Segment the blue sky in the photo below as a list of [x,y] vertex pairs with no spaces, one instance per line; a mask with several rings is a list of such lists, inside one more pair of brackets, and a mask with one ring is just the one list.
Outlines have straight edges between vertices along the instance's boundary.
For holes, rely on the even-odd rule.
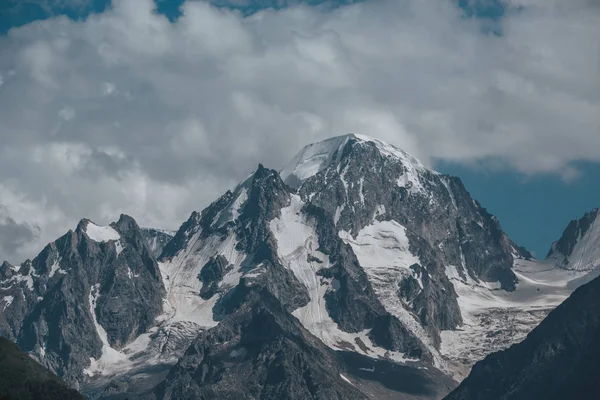
[[[23,25],[36,20],[40,20],[59,15],[66,15],[76,20],[85,18],[91,13],[100,13],[110,6],[111,0],[77,0],[73,1],[63,0],[6,0],[0,7],[0,34],[6,33],[10,28]],[[465,12],[465,17],[474,17],[494,20],[502,17],[505,12],[505,7],[499,0],[458,0],[458,4]],[[247,5],[233,6],[226,0],[215,0],[215,4],[229,8],[237,8],[247,13],[251,13],[263,9],[266,4],[278,8],[285,7],[286,1],[250,1]],[[168,16],[172,21],[180,15],[180,7],[184,0],[155,0],[158,12]],[[330,2],[326,0],[307,0],[307,4],[318,6],[338,7],[355,2],[354,0]]]
[[499,218],[504,230],[518,243],[533,251],[538,258],[545,258],[551,243],[559,238],[569,221],[581,218],[584,213],[600,206],[600,190],[598,184],[600,177],[600,164],[586,163],[579,165],[581,176],[573,181],[567,182],[554,175],[546,175],[527,177],[515,172],[505,171],[494,171],[486,168],[451,164],[442,162],[437,167],[439,171],[460,177],[473,197]]
[[[567,9],[559,0],[459,0],[453,1],[367,0],[362,3],[283,0],[212,0],[222,13],[201,2],[120,0],[110,9],[108,0],[10,0],[0,5],[0,118],[5,139],[0,154],[0,220],[28,227],[39,237],[39,243],[15,253],[14,258],[31,252],[69,227],[82,216],[111,221],[117,212],[129,212],[146,225],[173,228],[194,209],[200,209],[248,173],[260,161],[276,169],[306,143],[351,131],[379,137],[409,151],[442,172],[460,176],[473,196],[499,218],[504,228],[515,241],[543,257],[569,221],[600,205],[600,124],[597,111],[600,104],[598,47],[585,38],[599,30],[600,13],[584,0],[574,0]],[[33,154],[26,170],[20,154]],[[151,13],[154,6],[168,21]],[[52,18],[63,15],[78,23]],[[279,12],[263,10],[273,5]]]

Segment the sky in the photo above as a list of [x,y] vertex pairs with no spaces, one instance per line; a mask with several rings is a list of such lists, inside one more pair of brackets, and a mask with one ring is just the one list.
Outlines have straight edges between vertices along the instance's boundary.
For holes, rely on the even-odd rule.
[[73,228],[83,216],[102,224],[116,220],[121,212],[134,216],[141,225],[175,230],[194,210],[200,210],[253,171],[259,163],[277,170],[307,143],[350,132],[372,135],[406,150],[436,170],[460,176],[473,196],[499,218],[503,227],[513,239],[542,258],[570,221],[600,204],[600,2],[594,0],[371,0],[337,2],[289,0],[157,0],[9,0],[0,3],[0,258],[16,263],[36,255],[44,245]]

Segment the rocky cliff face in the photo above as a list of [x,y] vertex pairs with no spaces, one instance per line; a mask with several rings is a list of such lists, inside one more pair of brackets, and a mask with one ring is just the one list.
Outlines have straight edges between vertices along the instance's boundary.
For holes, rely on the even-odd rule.
[[141,228],[142,234],[146,242],[148,248],[157,259],[161,255],[163,250],[173,237],[176,232],[150,228]]
[[560,239],[553,244],[547,256],[547,260],[552,262],[559,267],[570,270],[581,271],[589,271],[594,269],[600,265],[600,209],[595,209],[590,212],[585,214],[581,219],[571,221],[565,230]]
[[598,339],[600,332],[600,277],[591,282],[579,288],[563,303],[549,314],[547,318],[527,336],[524,341],[505,350],[491,355],[475,365],[471,373],[456,390],[446,397],[447,400],[472,400],[503,399],[507,400],[528,399],[600,399],[600,383],[597,378],[600,373],[600,343]]
[[93,374],[95,368],[116,349],[121,348],[152,326],[156,317],[161,313],[164,290],[157,264],[146,244],[139,228],[133,218],[123,215],[117,222],[105,227],[101,227],[88,220],[82,220],[77,227],[46,247],[37,257],[16,268],[3,263],[0,294],[5,300],[4,309],[0,319],[1,333],[16,341],[22,349],[35,355],[45,365],[69,382],[76,385],[83,380],[83,371]]

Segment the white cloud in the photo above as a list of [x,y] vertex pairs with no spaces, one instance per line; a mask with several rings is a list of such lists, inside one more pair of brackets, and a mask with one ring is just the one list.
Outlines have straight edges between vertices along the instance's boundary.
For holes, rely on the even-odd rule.
[[[308,142],[347,132],[362,132],[393,142],[429,162],[437,158],[468,163],[491,159],[526,174],[554,173],[566,179],[576,179],[575,161],[600,161],[600,49],[593,38],[600,37],[600,8],[591,0],[568,2],[532,0],[511,1],[511,6],[525,5],[521,12],[509,12],[498,24],[502,37],[484,33],[481,20],[464,18],[453,1],[370,1],[331,10],[298,6],[279,11],[267,10],[246,18],[237,12],[214,8],[204,2],[187,2],[182,6],[183,16],[174,24],[154,12],[152,0],[114,0],[112,9],[76,23],[63,17],[37,22],[10,31],[0,42],[0,75],[4,80],[0,92],[0,203],[16,222],[41,227],[38,242],[5,256],[20,259],[85,216],[107,222],[125,210],[145,224],[174,228],[194,209],[201,209],[260,163],[277,168]],[[22,213],[16,204],[22,200],[33,212]]]
[[58,112],[58,116],[64,120],[69,121],[76,117],[76,112],[72,107],[66,106],[65,106]]

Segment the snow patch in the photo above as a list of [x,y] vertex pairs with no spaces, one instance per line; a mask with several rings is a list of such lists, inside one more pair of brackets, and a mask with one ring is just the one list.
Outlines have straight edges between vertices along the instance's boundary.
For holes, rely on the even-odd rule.
[[63,274],[67,274],[67,272],[61,269],[60,264],[60,258],[57,258],[54,262],[50,269],[49,278],[52,278],[56,273]]
[[351,385],[354,386],[354,384],[346,377],[342,374],[340,372],[339,376],[345,381]]
[[248,197],[248,192],[246,188],[243,188],[240,194],[236,199],[232,205],[231,212],[232,216],[232,220],[237,220],[240,214],[240,210],[242,205],[247,201]]
[[418,281],[420,286],[423,287],[421,277],[408,267],[414,264],[420,264],[420,260],[409,251],[409,242],[404,227],[395,221],[376,221],[372,224],[362,229],[355,238],[345,231],[340,231],[339,235],[345,243],[350,244],[360,264],[364,270],[377,296],[386,310],[399,319],[408,330],[421,339],[434,356],[436,365],[440,365],[444,362],[439,357],[434,345],[429,336],[414,315],[405,308],[403,301],[398,295],[399,285],[404,277],[410,274]]
[[41,358],[45,358],[46,352],[46,350],[45,345],[43,345],[39,347],[39,351],[38,352]]
[[[122,245],[121,240],[117,240],[115,243],[115,247],[117,258],[120,255],[124,248],[123,243]],[[155,239],[156,241],[156,238]]]
[[358,369],[364,371],[369,372],[375,372],[375,365],[374,365],[370,368],[360,368]]
[[14,299],[14,297],[12,296],[4,296],[2,300],[3,306],[2,311],[4,311],[13,303]]
[[198,277],[201,270],[212,257],[223,255],[229,263],[234,265],[233,269],[227,273],[221,282],[220,287],[232,288],[238,284],[241,277],[240,266],[246,255],[236,250],[237,241],[233,231],[224,239],[217,234],[201,239],[201,231],[197,231],[190,239],[186,248],[169,261],[158,263],[167,292],[164,315],[158,318],[162,321],[170,321],[171,323],[179,321],[191,321],[203,327],[211,327],[218,324],[213,318],[212,308],[220,296],[214,296],[208,300],[202,299],[199,294],[203,284]]
[[229,357],[234,358],[244,358],[247,353],[247,351],[244,347],[240,347],[242,348],[232,350],[229,355]]
[[517,259],[513,270],[519,281],[514,292],[500,290],[500,284],[475,281],[463,270],[464,274],[459,274],[459,266],[446,266],[446,274],[454,286],[464,323],[460,328],[454,331],[442,331],[440,353],[456,364],[449,371],[457,379],[462,379],[468,374],[472,365],[490,353],[501,350],[524,339],[527,334],[540,323],[547,314],[569,296],[575,288],[586,281],[588,277],[584,272],[567,271],[556,267],[550,262],[529,261]]
[[280,171],[280,175],[286,184],[297,188],[305,180],[315,175],[328,166],[340,160],[341,154],[341,150],[348,140],[350,136],[342,136],[332,138],[306,146]]
[[364,186],[364,177],[361,177],[359,181],[359,193],[361,204],[364,205],[365,201],[363,190]]
[[446,177],[443,177],[442,176],[441,181],[447,190],[454,208],[457,209],[457,205],[456,200],[450,186],[448,181]]
[[248,180],[242,183],[235,189],[234,193],[235,199],[224,209],[218,212],[212,221],[212,225],[220,227],[228,222],[237,220],[239,217],[241,208],[248,199],[248,190],[246,186],[250,183]]
[[375,358],[390,358],[403,363],[409,359],[402,353],[388,351],[374,345],[369,337],[369,330],[356,333],[348,333],[341,330],[328,313],[324,297],[328,291],[337,290],[335,280],[325,278],[316,274],[318,270],[330,267],[328,256],[318,251],[318,238],[315,228],[305,218],[301,213],[303,204],[299,196],[293,195],[289,206],[282,209],[280,217],[272,220],[270,224],[270,228],[278,244],[278,254],[283,265],[291,270],[299,281],[307,288],[311,301],[305,306],[295,310],[292,315],[298,318],[305,328],[331,348],[338,350],[346,350],[350,349],[367,356]]
[[338,225],[336,224],[338,223],[343,211],[344,211],[346,204],[344,203],[340,206],[336,207],[336,210],[334,216],[334,225]]
[[8,286],[1,288],[4,289],[10,289],[14,284],[18,284],[22,282],[25,282],[27,287],[29,291],[33,291],[34,287],[33,277],[30,275],[34,275],[29,273],[26,275],[16,275],[7,280],[1,283],[5,284],[9,284]]
[[85,231],[86,235],[92,240],[98,242],[105,242],[120,239],[120,235],[115,229],[110,226],[99,226],[90,221],[86,225]]
[[84,373],[90,377],[97,374],[104,375],[110,375],[114,367],[119,365],[128,361],[126,355],[111,347],[108,341],[107,333],[103,327],[98,323],[95,310],[100,293],[100,284],[96,284],[90,289],[89,302],[90,311],[96,331],[102,343],[102,353],[99,359],[90,358],[90,366],[86,369],[84,369]]

